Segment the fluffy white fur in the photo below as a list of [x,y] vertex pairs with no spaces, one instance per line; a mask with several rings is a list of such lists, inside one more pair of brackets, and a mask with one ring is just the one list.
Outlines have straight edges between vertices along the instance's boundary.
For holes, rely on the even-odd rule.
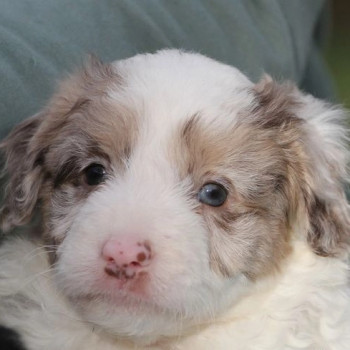
[[[290,229],[291,251],[280,263],[279,270],[252,280],[239,271],[227,278],[212,270],[208,249],[210,233],[202,217],[195,210],[197,198],[187,196],[191,184],[189,178],[179,182],[177,173],[170,161],[169,144],[180,124],[197,113],[215,130],[225,130],[241,118],[240,112],[255,103],[251,94],[254,85],[236,69],[199,55],[169,50],[152,55],[142,55],[112,64],[125,84],[120,88],[111,83],[104,98],[116,108],[131,108],[140,117],[138,141],[124,175],[111,177],[101,189],[92,193],[72,211],[69,218],[56,226],[50,234],[59,239],[64,238],[57,251],[58,259],[54,266],[49,265],[46,245],[40,240],[28,237],[9,238],[0,248],[0,323],[19,332],[28,350],[125,350],[130,349],[195,350],[272,350],[291,349],[326,350],[348,350],[350,345],[350,299],[348,249],[336,256],[324,257],[315,254],[307,242],[305,233],[310,225],[304,212]],[[313,188],[323,200],[337,201],[337,194],[332,191],[334,168],[343,180],[348,178],[346,168],[348,153],[344,145],[345,131],[337,122],[344,117],[343,112],[311,97],[295,92],[303,103],[303,107],[295,106],[298,117],[306,121],[305,129],[310,137],[305,141],[312,157],[314,170]],[[145,293],[129,295],[128,291],[115,291],[112,282],[106,280],[100,255],[102,244],[113,235],[135,235],[149,241],[157,254],[152,263],[151,278]]]
[[[19,331],[29,349],[104,349],[146,349],[209,350],[216,349],[220,350],[235,349],[239,350],[256,349],[306,349],[313,350],[348,349],[350,341],[350,295],[348,282],[349,268],[346,262],[335,259],[316,257],[304,243],[295,242],[294,251],[286,263],[282,273],[279,277],[267,278],[257,283],[246,282],[245,292],[234,306],[205,325],[201,325],[163,344],[146,347],[121,342],[99,334],[92,325],[82,319],[63,298],[52,283],[50,268],[47,262],[45,250],[26,240],[17,239],[3,246],[1,250],[1,322]],[[34,304],[15,298],[13,303],[10,296],[20,292]],[[138,333],[136,318],[134,326]],[[147,320],[152,324],[152,317]]]

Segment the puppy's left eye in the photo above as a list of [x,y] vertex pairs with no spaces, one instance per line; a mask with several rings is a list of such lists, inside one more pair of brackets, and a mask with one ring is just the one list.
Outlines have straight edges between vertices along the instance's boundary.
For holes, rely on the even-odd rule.
[[209,183],[204,185],[201,189],[198,194],[198,197],[199,201],[203,203],[211,206],[216,207],[223,205],[226,200],[227,196],[227,191],[222,185],[215,183]]
[[86,181],[89,186],[95,186],[99,184],[104,180],[106,173],[106,172],[103,166],[99,164],[93,164],[89,165],[85,170],[85,175]]

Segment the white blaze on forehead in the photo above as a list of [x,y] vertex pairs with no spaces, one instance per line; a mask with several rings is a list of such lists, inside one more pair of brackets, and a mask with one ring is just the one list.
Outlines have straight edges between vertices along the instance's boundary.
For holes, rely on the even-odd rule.
[[147,120],[151,132],[158,128],[162,130],[175,128],[173,124],[186,119],[197,113],[204,111],[209,118],[216,118],[220,109],[230,109],[231,118],[234,113],[249,104],[251,98],[242,98],[248,95],[247,88],[254,86],[241,72],[234,68],[197,54],[180,52],[176,50],[165,50],[152,55],[148,54],[140,55],[125,60],[114,62],[114,66],[123,83],[122,89],[112,87],[108,92],[109,98],[133,108],[139,117],[144,116]]
[[116,86],[111,87],[108,92],[109,101],[118,108],[122,105],[131,110],[137,121],[139,131],[137,145],[132,151],[135,162],[155,164],[161,162],[166,166],[167,150],[169,146],[169,141],[173,139],[175,131],[185,124],[193,115],[199,115],[202,122],[213,128],[226,130],[236,120],[237,113],[251,104],[252,98],[249,91],[253,84],[237,69],[198,54],[186,53],[176,50],[165,50],[152,55],[148,54],[139,55],[113,64],[122,82],[122,87]]

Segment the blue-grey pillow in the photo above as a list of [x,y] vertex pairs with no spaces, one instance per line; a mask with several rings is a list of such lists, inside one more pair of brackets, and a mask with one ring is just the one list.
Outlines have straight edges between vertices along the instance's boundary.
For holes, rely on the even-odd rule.
[[94,53],[106,62],[147,51],[151,52],[166,47],[173,47],[196,51],[238,67],[253,80],[257,80],[264,70],[278,79],[290,79],[296,81],[300,86],[318,96],[327,97],[331,95],[329,80],[323,65],[320,51],[325,25],[324,15],[327,4],[325,0],[190,0],[138,0],[73,0],[2,0],[0,6],[0,139],[4,137],[15,124],[38,111],[53,92],[56,80],[65,72],[80,64],[88,53]]

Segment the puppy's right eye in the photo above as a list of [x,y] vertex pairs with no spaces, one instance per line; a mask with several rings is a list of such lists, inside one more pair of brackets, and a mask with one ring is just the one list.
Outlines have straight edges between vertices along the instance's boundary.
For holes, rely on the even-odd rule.
[[102,165],[93,163],[94,164],[89,165],[85,170],[85,175],[86,181],[89,186],[95,186],[99,184],[104,180],[106,173],[105,169]]

